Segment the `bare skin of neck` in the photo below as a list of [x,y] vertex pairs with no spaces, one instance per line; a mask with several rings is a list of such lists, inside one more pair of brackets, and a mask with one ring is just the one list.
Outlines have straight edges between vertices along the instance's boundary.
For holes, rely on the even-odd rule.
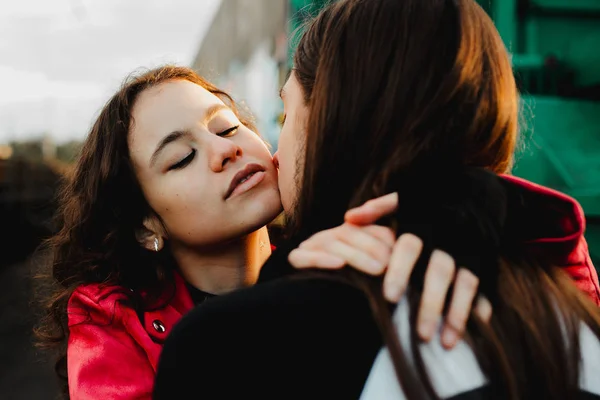
[[219,295],[231,292],[237,289],[255,284],[262,266],[271,253],[270,242],[266,226],[238,240],[219,246],[212,246],[212,250],[203,249],[199,250],[187,248],[172,248],[173,254],[182,275],[187,282],[198,289],[208,293]]

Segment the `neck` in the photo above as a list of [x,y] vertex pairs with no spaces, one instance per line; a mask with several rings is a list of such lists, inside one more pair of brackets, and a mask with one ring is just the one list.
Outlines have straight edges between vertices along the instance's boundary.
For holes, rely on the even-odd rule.
[[187,282],[198,289],[208,293],[220,295],[255,284],[262,266],[271,253],[270,241],[268,235],[267,228],[264,227],[252,233],[237,240],[222,244],[215,245],[210,248],[195,249],[173,245],[172,250],[176,262],[182,275]]

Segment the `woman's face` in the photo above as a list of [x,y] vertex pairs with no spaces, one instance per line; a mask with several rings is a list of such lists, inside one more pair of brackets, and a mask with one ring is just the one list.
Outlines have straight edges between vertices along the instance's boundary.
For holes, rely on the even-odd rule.
[[287,213],[292,212],[301,182],[304,160],[305,127],[308,119],[308,109],[305,103],[303,93],[301,87],[296,78],[293,71],[281,91],[281,96],[284,106],[284,113],[285,117],[278,144],[278,150],[274,157],[279,169],[279,188],[284,209]]
[[217,97],[199,85],[186,80],[173,80],[145,90],[139,96],[132,111],[133,121],[128,139],[131,158],[135,172],[147,201],[156,214],[148,219],[145,224],[152,231],[176,244],[186,247],[198,247],[225,242],[255,231],[275,218],[282,209],[277,184],[277,171],[269,151],[259,136],[243,125],[232,111]]

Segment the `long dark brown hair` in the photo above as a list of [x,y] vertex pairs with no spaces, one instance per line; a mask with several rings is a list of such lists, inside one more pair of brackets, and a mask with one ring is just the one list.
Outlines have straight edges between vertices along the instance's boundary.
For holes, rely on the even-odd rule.
[[[291,220],[291,233],[300,240],[314,233],[341,224],[345,210],[372,198],[398,190],[399,184],[416,171],[426,170],[429,177],[443,171],[483,170],[492,175],[509,172],[518,138],[518,94],[507,52],[490,18],[474,0],[340,0],[329,5],[309,24],[298,45],[294,59],[294,76],[301,85],[309,113],[306,129],[305,160],[299,176],[300,191]],[[600,316],[598,311],[550,261],[531,256],[517,246],[489,248],[497,252],[492,264],[496,264],[491,296],[495,295],[494,315],[489,326],[471,315],[467,332],[481,365],[497,395],[506,398],[570,398],[577,389],[579,373],[579,322],[584,320],[600,337]],[[352,271],[342,271],[344,275],[367,293],[396,367],[396,372],[406,394],[412,399],[435,397],[417,353],[417,371],[407,363],[394,331],[378,280],[371,280]],[[466,186],[461,204],[466,208],[454,211],[490,217],[474,203],[468,203],[470,188]],[[412,307],[419,303],[420,291],[414,289],[408,294]],[[406,199],[400,191],[400,204]]]
[[68,396],[66,361],[66,343],[68,336],[67,304],[72,293],[80,285],[96,283],[122,286],[136,308],[143,312],[145,305],[138,293],[142,289],[149,294],[145,299],[158,298],[163,290],[173,284],[171,271],[175,264],[165,251],[159,255],[140,247],[135,233],[142,227],[142,222],[152,211],[144,196],[133,171],[128,145],[128,133],[133,122],[132,111],[137,98],[144,90],[171,80],[185,80],[198,84],[224,101],[240,118],[243,123],[254,130],[251,121],[240,116],[235,104],[229,95],[205,80],[189,68],[167,65],[128,78],[119,90],[102,109],[84,143],[73,171],[65,180],[58,197],[60,206],[57,215],[60,231],[46,242],[46,246],[52,255],[51,271],[42,274],[41,279],[51,281],[54,288],[50,297],[44,302],[46,314],[36,332],[40,346],[57,350],[58,357],[55,368],[61,380],[63,395]]

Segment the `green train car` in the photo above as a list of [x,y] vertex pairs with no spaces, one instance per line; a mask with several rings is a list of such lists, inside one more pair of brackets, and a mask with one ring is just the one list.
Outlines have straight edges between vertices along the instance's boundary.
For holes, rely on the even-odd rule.
[[[580,202],[586,214],[587,224],[586,236],[595,266],[600,268],[600,0],[479,0],[480,5],[487,11],[496,25],[511,55],[515,74],[522,96],[522,119],[521,134],[522,140],[513,174],[571,195]],[[331,0],[290,0],[291,32],[295,32],[306,17],[312,15]]]

